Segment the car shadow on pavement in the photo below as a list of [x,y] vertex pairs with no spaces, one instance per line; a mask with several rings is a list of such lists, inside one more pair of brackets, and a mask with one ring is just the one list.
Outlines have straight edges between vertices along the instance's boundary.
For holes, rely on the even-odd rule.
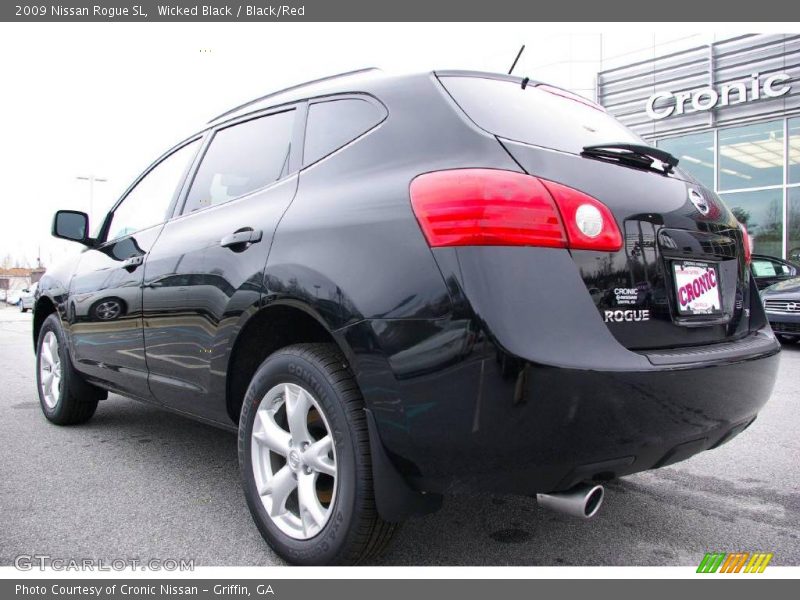
[[[261,539],[251,519],[240,488],[235,434],[139,403],[114,396],[101,403],[93,420],[81,427],[55,428],[34,411],[40,469],[46,465],[49,481],[42,489],[30,489],[33,500],[27,510],[35,517],[68,485],[74,519],[40,533],[41,549],[52,552],[47,535],[64,538],[94,557],[124,552],[147,556],[186,556],[203,565],[248,565],[283,564]],[[796,546],[800,495],[780,494],[759,478],[737,481],[688,471],[679,465],[608,483],[604,506],[593,520],[577,520],[540,509],[533,498],[492,494],[460,494],[446,497],[442,511],[404,523],[384,556],[375,564],[392,565],[696,565],[707,548],[771,548],[777,536],[795,535],[785,541]],[[76,482],[64,457],[84,465]],[[23,542],[27,536],[19,532],[9,538]],[[4,556],[24,548],[4,548]]]

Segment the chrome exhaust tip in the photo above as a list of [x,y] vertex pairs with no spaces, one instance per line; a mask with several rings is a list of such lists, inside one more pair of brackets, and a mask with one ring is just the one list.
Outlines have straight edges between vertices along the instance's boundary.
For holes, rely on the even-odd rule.
[[537,494],[536,499],[540,506],[575,517],[585,519],[592,518],[599,510],[604,500],[604,489],[602,485],[581,483],[567,491],[548,494]]

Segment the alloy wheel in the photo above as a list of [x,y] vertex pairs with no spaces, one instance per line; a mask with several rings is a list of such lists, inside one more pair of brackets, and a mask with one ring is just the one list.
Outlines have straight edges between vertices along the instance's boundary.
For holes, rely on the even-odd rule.
[[108,300],[99,304],[95,310],[98,319],[105,320],[112,320],[118,317],[121,312],[121,307],[118,301],[114,300]]
[[43,398],[45,403],[48,408],[53,409],[57,404],[61,394],[62,368],[60,356],[58,339],[53,331],[47,331],[41,345],[40,352],[39,366],[40,374],[40,382]]
[[330,427],[324,414],[311,392],[294,383],[284,383],[275,386],[268,391],[258,408],[251,435],[251,462],[256,485],[266,512],[275,525],[285,534],[295,539],[306,540],[318,534],[329,520],[335,502],[337,475],[336,454]]

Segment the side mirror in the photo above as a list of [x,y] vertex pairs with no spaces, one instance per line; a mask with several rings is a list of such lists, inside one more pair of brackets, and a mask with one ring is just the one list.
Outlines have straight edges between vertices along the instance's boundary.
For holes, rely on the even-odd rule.
[[88,215],[82,212],[67,210],[60,210],[55,213],[52,229],[52,236],[59,238],[78,242],[86,245],[90,245],[89,230],[89,222]]

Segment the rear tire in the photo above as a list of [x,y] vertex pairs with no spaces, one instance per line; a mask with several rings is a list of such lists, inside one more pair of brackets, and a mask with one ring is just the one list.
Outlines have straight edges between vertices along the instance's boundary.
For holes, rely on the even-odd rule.
[[[368,431],[362,396],[343,356],[334,344],[298,344],[281,349],[267,358],[255,373],[245,396],[239,423],[239,459],[245,496],[253,518],[264,539],[286,561],[302,565],[358,564],[376,558],[389,542],[397,526],[383,521],[377,513],[372,484],[372,472]],[[313,450],[326,444],[328,449],[322,454]]]
[[71,425],[83,423],[89,420],[95,412],[102,392],[85,381],[72,365],[63,333],[60,320],[57,314],[50,314],[42,325],[37,343],[36,378],[40,405],[45,417],[53,423],[60,425]]

